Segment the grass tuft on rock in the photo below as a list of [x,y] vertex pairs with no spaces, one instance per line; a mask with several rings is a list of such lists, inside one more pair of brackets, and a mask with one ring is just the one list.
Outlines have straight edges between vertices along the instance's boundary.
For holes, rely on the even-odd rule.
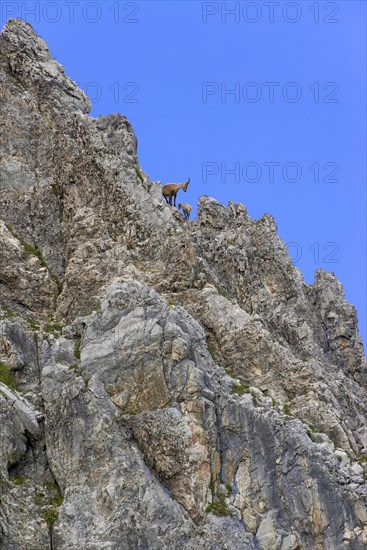
[[208,513],[212,513],[219,516],[228,516],[230,515],[230,511],[225,503],[217,501],[212,503],[207,506],[206,511]]
[[4,363],[0,362],[0,381],[11,389],[16,390],[17,385],[17,381],[15,376],[10,370]]
[[241,384],[234,384],[232,387],[231,393],[234,394],[242,395],[248,393],[250,393],[250,387],[249,385]]
[[47,507],[44,511],[44,518],[48,526],[51,528],[58,518],[58,510],[54,508],[50,507]]
[[81,344],[81,337],[78,337],[75,342],[74,354],[76,359],[79,360],[80,360],[81,354],[80,350]]
[[137,166],[135,166],[135,171],[138,178],[141,182],[144,182],[144,178],[141,172]]
[[10,479],[11,482],[16,485],[23,485],[27,480],[28,479],[24,476],[20,475],[14,475],[16,476],[11,476]]
[[15,315],[9,308],[4,305],[1,305],[0,308],[0,321],[1,319],[14,318],[15,316]]
[[59,324],[56,323],[52,324],[46,324],[44,327],[44,331],[49,334],[51,334],[57,337],[58,336],[60,336],[62,330],[62,326]]
[[22,245],[27,256],[28,255],[34,255],[38,258],[40,262],[42,267],[48,269],[48,265],[43,257],[41,250],[39,249],[37,245],[34,245],[28,242],[22,237],[16,233],[12,225],[6,222],[5,224],[7,228],[12,234]]
[[285,404],[283,408],[283,413],[287,415],[288,416],[294,416],[292,412],[291,411],[290,406],[287,404]]

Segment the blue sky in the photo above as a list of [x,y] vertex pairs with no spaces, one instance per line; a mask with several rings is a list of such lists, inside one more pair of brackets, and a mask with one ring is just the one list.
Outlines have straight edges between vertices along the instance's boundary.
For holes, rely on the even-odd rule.
[[27,19],[48,43],[52,53],[76,82],[86,90],[93,103],[92,116],[117,112],[125,114],[133,125],[139,141],[139,161],[152,180],[180,182],[192,177],[185,201],[195,206],[200,195],[207,194],[226,204],[230,199],[245,204],[251,217],[258,218],[268,211],[276,218],[279,232],[308,283],[312,283],[315,269],[334,271],[343,284],[347,299],[357,307],[361,334],[366,343],[366,71],[366,5],[364,1],[233,2],[169,1],[67,1],[20,2],[3,0],[0,7],[2,25],[10,15]]

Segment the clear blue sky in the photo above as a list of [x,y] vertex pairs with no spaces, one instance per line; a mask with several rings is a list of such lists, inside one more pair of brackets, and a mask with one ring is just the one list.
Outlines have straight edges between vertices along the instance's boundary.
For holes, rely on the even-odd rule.
[[226,204],[231,200],[245,203],[251,216],[257,218],[267,211],[275,216],[282,236],[307,281],[312,282],[316,268],[334,271],[344,286],[347,299],[357,307],[362,337],[366,341],[366,38],[366,2],[349,0],[336,2],[312,1],[247,2],[155,1],[65,1],[21,2],[1,0],[1,24],[11,15],[28,20],[48,43],[52,53],[65,67],[67,73],[85,89],[93,102],[92,116],[117,112],[126,114],[139,138],[139,162],[152,179],[166,182],[192,180],[185,201],[195,204],[200,195],[207,194]]

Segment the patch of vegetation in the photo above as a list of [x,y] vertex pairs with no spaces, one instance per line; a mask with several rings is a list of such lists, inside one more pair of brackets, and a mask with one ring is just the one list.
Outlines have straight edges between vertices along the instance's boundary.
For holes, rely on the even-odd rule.
[[233,394],[244,395],[242,394],[250,393],[250,386],[245,384],[235,384],[232,386],[231,393]]
[[286,403],[283,407],[283,412],[288,416],[294,416],[290,409],[290,406],[287,404]]
[[216,289],[219,295],[223,296],[224,297],[228,300],[230,299],[228,294],[223,288],[218,285],[214,283],[213,284],[213,285]]
[[256,406],[260,404],[261,402],[261,401],[257,395],[253,392],[251,392],[252,397],[253,401],[253,404]]
[[51,191],[53,195],[57,197],[58,195],[58,188],[57,184],[53,183],[51,185]]
[[29,325],[33,331],[38,331],[40,330],[40,326],[39,323],[36,322],[31,319],[32,318],[26,317],[26,320]]
[[12,318],[15,317],[15,314],[7,307],[3,305],[4,306],[1,306],[0,319],[8,318]]
[[47,505],[48,507],[45,511],[49,510],[50,511],[54,510],[54,508],[62,505],[64,499],[60,489],[57,483],[51,482],[46,482],[42,484],[44,490],[38,490],[34,497],[34,503],[39,506]]
[[49,494],[48,500],[49,504],[53,505],[58,507],[62,505],[64,499],[60,489],[57,483],[44,482],[43,485],[47,490]]
[[113,384],[109,384],[105,386],[105,388],[108,394],[112,396],[116,395],[118,392],[119,391],[117,386]]
[[254,406],[261,404],[261,400],[254,390],[251,390],[249,385],[245,384],[234,384],[231,390],[231,394],[243,395],[246,394],[251,394]]
[[77,376],[80,376],[82,372],[78,365],[77,364],[73,364],[69,366],[69,369],[74,371]]
[[41,506],[44,502],[45,494],[40,492],[36,492],[34,499],[34,503],[39,506]]
[[268,389],[266,389],[263,391],[263,395],[270,398],[272,402],[272,407],[276,408],[279,404],[270,394]]
[[0,381],[11,389],[16,390],[17,385],[17,381],[15,376],[10,370],[4,363],[0,362]]
[[16,485],[21,485],[25,483],[27,479],[25,476],[19,475],[14,475],[16,476],[11,476],[10,479],[11,482]]
[[176,305],[173,300],[168,300],[168,306],[171,307],[175,307]]
[[224,502],[215,501],[207,506],[206,511],[208,513],[214,513],[215,515],[222,516],[228,516],[230,515],[230,511],[227,506]]
[[64,499],[62,493],[61,495],[61,491],[58,495],[54,496],[51,500],[51,504],[53,504],[55,506],[60,507],[62,504]]
[[135,166],[135,171],[138,178],[141,182],[144,182],[144,178],[142,174],[137,166]]
[[310,425],[307,431],[307,433],[311,439],[312,434],[321,433],[323,433],[319,431],[321,430],[318,430],[315,428],[311,426]]
[[47,263],[46,262],[43,257],[41,252],[37,245],[33,245],[29,243],[23,239],[20,239],[23,245],[25,253],[29,255],[33,255],[37,256],[42,266],[48,269]]
[[12,234],[22,245],[24,249],[24,252],[28,255],[36,255],[40,262],[42,267],[48,268],[47,264],[42,255],[41,251],[38,247],[37,245],[33,245],[25,240],[25,239],[16,233],[12,225],[7,223],[5,224],[7,228]]
[[[221,478],[219,478],[219,480],[220,484],[225,486],[229,494],[233,492],[233,488],[232,484],[228,483],[227,483]],[[217,497],[221,502],[225,497],[226,495],[222,493],[218,493]],[[212,491],[213,493],[213,488]]]
[[51,528],[58,518],[58,510],[54,508],[48,507],[44,510],[44,518],[49,528]]
[[116,420],[118,420],[122,418],[123,416],[128,415],[134,415],[138,414],[138,411],[131,409],[126,409],[122,411],[117,415]]
[[365,463],[367,463],[367,456],[363,455],[359,456],[356,460],[356,461],[358,464],[363,465]]
[[15,233],[13,227],[10,223],[6,222],[4,222],[5,225],[9,232],[11,232],[14,237],[15,235]]
[[226,366],[225,369],[228,375],[232,378],[236,378],[238,377],[234,370],[233,371],[233,367],[229,366]]
[[60,324],[56,323],[52,324],[46,324],[44,327],[44,331],[49,334],[51,334],[55,336],[59,336],[62,330],[62,326]]
[[[213,498],[213,502],[207,506],[206,511],[208,513],[213,513],[219,516],[230,516],[230,510],[225,502],[226,494],[224,493],[214,493],[215,489],[215,483],[213,480],[209,485],[212,492]],[[225,484],[224,480],[220,478],[219,481],[223,486],[224,484],[228,492],[232,493],[233,489],[231,484]]]
[[75,358],[79,360],[80,360],[81,354],[80,350],[81,344],[81,337],[79,337],[76,339],[75,346],[75,352],[74,350]]
[[63,284],[58,278],[55,274],[51,273],[51,279],[56,283],[58,290],[58,295],[60,295],[63,289]]

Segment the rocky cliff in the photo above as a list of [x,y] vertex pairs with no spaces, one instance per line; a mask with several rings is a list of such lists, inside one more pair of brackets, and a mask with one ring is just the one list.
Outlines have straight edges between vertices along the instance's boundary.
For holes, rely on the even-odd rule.
[[3,550],[198,549],[328,550],[361,549],[367,546],[366,490],[367,438],[366,366],[354,308],[344,300],[342,286],[331,272],[317,271],[313,285],[307,285],[292,263],[271,215],[252,221],[243,205],[232,202],[226,207],[206,196],[200,198],[197,220],[187,223],[162,200],[160,184],[151,181],[138,164],[136,136],[126,118],[118,114],[92,119],[89,100],[51,56],[45,42],[22,20],[9,20],[0,37],[0,103],[1,119],[0,168],[0,545]]

